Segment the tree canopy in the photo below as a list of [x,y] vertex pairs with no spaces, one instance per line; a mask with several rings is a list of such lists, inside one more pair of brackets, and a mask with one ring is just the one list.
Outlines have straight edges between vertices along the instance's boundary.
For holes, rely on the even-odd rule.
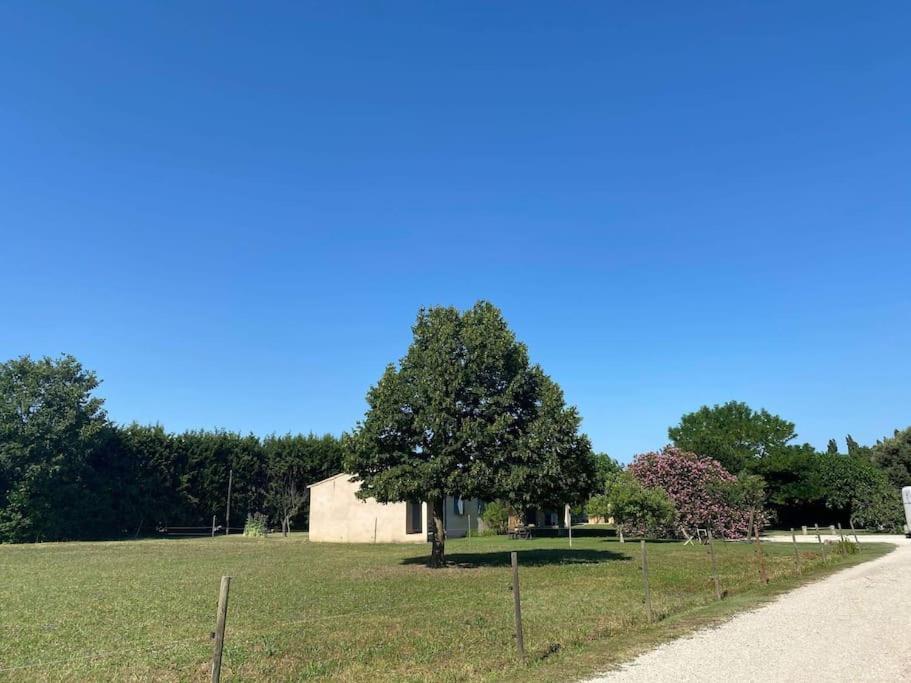
[[368,411],[349,441],[347,466],[363,484],[359,495],[381,501],[427,501],[432,512],[434,530],[430,566],[441,566],[444,562],[443,506],[446,495],[498,500],[517,510],[530,506],[557,506],[584,502],[596,487],[596,465],[588,439],[579,432],[580,418],[575,408],[566,406],[561,389],[539,366],[530,364],[526,348],[509,329],[500,311],[488,302],[480,302],[463,313],[452,307],[422,308],[413,327],[413,341],[398,365],[390,365],[367,396]]
[[684,415],[677,426],[669,428],[668,434],[675,446],[683,450],[713,458],[731,473],[738,473],[751,464],[783,448],[796,437],[794,424],[764,410],[755,411],[743,402],[731,401],[714,407],[703,406],[699,410]]
[[[306,505],[287,506],[288,490],[303,492],[308,484],[341,470],[341,445],[334,436],[302,435],[260,438],[221,430],[170,434],[159,425],[115,425],[103,410],[103,399],[95,394],[100,381],[71,356],[34,360],[26,356],[0,364],[0,542],[110,538],[147,533],[160,525],[210,525],[213,516],[225,524],[225,502],[229,473],[233,471],[232,504],[234,525],[239,525],[248,513],[263,513],[286,528],[294,522],[304,526]],[[285,499],[277,492],[284,485]]]
[[907,486],[911,486],[911,426],[901,431],[895,430],[893,436],[879,441],[869,450],[869,455],[873,463],[885,472],[893,486],[898,489]]

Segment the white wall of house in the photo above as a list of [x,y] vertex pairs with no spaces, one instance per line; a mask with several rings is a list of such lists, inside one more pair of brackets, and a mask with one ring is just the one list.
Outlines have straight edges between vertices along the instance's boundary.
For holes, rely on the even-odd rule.
[[[416,525],[409,523],[409,503],[380,503],[373,499],[361,500],[356,495],[361,483],[350,481],[352,474],[342,473],[310,486],[309,540],[317,542],[361,543],[411,543],[426,542],[428,526],[428,505],[420,502],[420,531],[409,533]],[[453,538],[464,536],[467,532],[470,517],[472,530],[479,529],[478,501],[464,500],[461,515],[454,499],[448,497],[446,501],[445,516],[447,536]]]

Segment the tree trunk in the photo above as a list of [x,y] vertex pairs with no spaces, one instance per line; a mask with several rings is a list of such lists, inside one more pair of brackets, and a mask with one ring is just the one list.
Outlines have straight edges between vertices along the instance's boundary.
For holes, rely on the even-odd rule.
[[444,499],[428,501],[428,508],[430,509],[432,518],[431,526],[432,538],[432,550],[428,566],[432,568],[439,568],[445,566],[445,558],[444,549],[445,539],[444,510]]

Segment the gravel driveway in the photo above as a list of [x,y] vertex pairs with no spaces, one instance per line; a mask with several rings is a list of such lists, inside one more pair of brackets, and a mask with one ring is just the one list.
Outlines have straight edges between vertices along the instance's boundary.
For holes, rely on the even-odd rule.
[[[839,572],[827,578],[792,591],[758,609],[736,616],[723,624],[668,643],[639,657],[621,668],[603,675],[591,682],[719,681],[729,683],[745,681],[832,682],[877,681],[911,681],[911,542],[899,536],[879,537],[861,540],[894,542],[899,548],[883,557]],[[788,537],[772,540],[790,542]]]

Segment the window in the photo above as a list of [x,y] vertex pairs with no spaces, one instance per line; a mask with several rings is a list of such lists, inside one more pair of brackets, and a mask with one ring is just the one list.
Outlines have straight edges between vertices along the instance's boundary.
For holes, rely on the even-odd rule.
[[423,531],[422,506],[420,502],[416,503],[408,502],[406,505],[406,533],[411,534],[421,533]]

